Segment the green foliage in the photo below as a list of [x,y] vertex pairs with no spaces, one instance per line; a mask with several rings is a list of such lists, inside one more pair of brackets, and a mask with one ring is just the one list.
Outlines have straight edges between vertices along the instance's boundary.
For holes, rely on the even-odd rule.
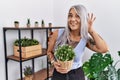
[[118,80],[118,75],[116,70],[114,66],[110,65],[108,67],[108,80]]
[[117,72],[118,74],[118,80],[120,80],[120,67]]
[[118,55],[120,56],[120,51],[118,51]]
[[[99,53],[94,53],[89,60],[90,61],[87,61],[84,63],[82,67],[86,76],[91,80],[120,80],[120,68],[117,70],[115,67],[116,65],[120,60],[117,61],[113,67],[113,59],[112,59],[110,54],[109,53],[104,55],[105,54]],[[118,51],[119,56],[120,55],[120,51]]]
[[88,60],[90,61],[85,62],[82,67],[86,76],[90,79],[94,79],[98,78],[102,71],[110,64],[112,64],[113,61],[110,55],[111,54],[106,54],[104,55],[100,53],[95,53],[90,57],[92,58]]
[[68,45],[62,45],[64,46],[59,46],[57,50],[55,51],[55,55],[58,60],[63,61],[69,61],[73,59],[75,55],[75,54],[72,47]]
[[43,19],[41,23],[41,24],[45,24]]
[[27,19],[27,24],[30,24],[30,19]]
[[19,21],[14,21],[14,23],[19,23]]
[[26,76],[34,74],[33,73],[33,71],[31,67],[29,66],[25,66],[24,71],[24,75]]
[[20,39],[15,40],[14,44],[15,46],[19,46],[19,42],[20,43],[22,47],[30,46],[37,45],[40,43],[38,41],[34,39],[22,38],[23,39],[18,40]]

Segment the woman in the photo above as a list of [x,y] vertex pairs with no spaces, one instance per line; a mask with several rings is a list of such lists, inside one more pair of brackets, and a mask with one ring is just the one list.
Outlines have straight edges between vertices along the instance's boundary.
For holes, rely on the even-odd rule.
[[[54,66],[55,69],[54,70],[52,80],[85,80],[84,74],[82,68],[81,70],[82,62],[82,55],[83,57],[85,47],[87,47],[91,50],[97,52],[104,53],[108,51],[108,48],[105,42],[97,33],[94,29],[93,26],[93,22],[95,21],[96,17],[95,18],[93,14],[88,14],[85,7],[82,5],[75,5],[71,7],[68,14],[68,24],[65,30],[57,30],[51,33],[51,35],[49,39],[48,49],[47,54],[51,62]],[[62,44],[67,44],[72,46],[73,48],[74,46],[75,56],[76,54],[71,70],[69,70],[61,68],[61,65],[56,61],[55,60],[54,55],[54,51],[58,46],[59,45],[64,45]]]

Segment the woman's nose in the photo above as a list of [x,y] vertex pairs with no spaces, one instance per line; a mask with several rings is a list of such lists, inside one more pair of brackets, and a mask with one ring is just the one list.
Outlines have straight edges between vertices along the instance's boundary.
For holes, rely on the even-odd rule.
[[74,21],[77,19],[74,17],[72,17],[71,20]]

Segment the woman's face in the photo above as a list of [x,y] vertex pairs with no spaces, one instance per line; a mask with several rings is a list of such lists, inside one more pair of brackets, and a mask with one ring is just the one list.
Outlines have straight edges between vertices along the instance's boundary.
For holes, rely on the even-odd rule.
[[74,8],[71,8],[68,15],[68,25],[71,31],[72,30],[80,30],[81,22],[80,18],[77,14]]

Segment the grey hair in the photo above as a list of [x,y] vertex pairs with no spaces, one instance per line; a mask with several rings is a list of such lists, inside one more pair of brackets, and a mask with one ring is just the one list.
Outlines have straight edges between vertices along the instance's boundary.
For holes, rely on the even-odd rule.
[[[81,28],[80,30],[82,31],[80,31],[81,37],[87,40],[89,39],[88,32],[88,21],[87,23],[88,16],[87,9],[82,5],[75,5],[73,6],[72,6],[69,11],[71,10],[71,8],[74,8],[78,16],[80,17],[81,21],[81,26],[80,24]],[[70,31],[68,24],[67,25],[66,30],[67,28],[66,33],[67,31],[67,37],[69,35]]]

